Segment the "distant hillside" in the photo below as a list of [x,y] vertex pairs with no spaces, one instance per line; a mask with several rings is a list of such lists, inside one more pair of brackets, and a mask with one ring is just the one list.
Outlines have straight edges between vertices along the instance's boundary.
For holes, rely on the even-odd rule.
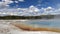
[[56,19],[60,19],[60,15],[55,15],[54,18]]
[[54,18],[54,15],[47,15],[35,16],[16,16],[12,15],[14,16],[8,15],[10,16],[0,16],[0,19],[50,19]]

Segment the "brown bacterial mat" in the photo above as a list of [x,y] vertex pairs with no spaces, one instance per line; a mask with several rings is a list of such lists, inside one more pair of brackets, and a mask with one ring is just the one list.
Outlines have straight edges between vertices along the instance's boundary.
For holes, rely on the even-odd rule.
[[23,30],[24,31],[49,31],[56,32],[60,32],[60,30],[59,29],[51,28],[46,28],[34,27],[23,24],[17,23],[12,23],[13,25]]

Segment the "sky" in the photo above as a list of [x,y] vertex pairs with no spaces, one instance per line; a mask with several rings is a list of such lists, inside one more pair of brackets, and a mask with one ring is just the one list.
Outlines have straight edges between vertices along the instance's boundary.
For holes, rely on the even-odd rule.
[[[46,7],[50,6],[56,8],[58,7],[57,4],[60,4],[60,0],[21,0],[23,1],[16,0],[12,0],[13,2],[7,5],[10,5],[10,7],[14,7],[15,5],[15,7],[26,8],[32,5],[37,6],[40,8],[42,7]],[[40,6],[37,5],[41,4],[40,5]],[[15,1],[16,1],[16,2],[15,3]],[[18,5],[18,6],[17,7],[17,5]]]
[[[46,7],[50,6],[56,8],[58,7],[57,4],[60,4],[60,0],[19,0],[21,1],[17,0],[10,0],[13,2],[8,4],[10,8],[11,7],[17,7],[22,8],[26,8],[32,5],[33,5],[40,8],[42,7]],[[0,0],[1,1],[3,0]],[[41,6],[38,6],[39,5]]]
[[[25,14],[29,16],[29,15],[41,15],[41,14],[59,14],[60,13],[60,0],[0,0],[0,15],[4,14],[5,16],[6,14],[9,15],[7,14],[7,11],[12,13],[15,14],[15,12],[19,13],[17,15],[25,15]],[[22,14],[21,11],[18,11],[22,9]],[[21,8],[18,10],[18,8]],[[23,9],[25,9],[25,11]],[[17,10],[17,11],[14,11]],[[22,8],[24,8],[22,9]],[[8,10],[6,11],[6,10]],[[4,12],[6,12],[4,13]],[[9,13],[9,14],[11,14]],[[17,8],[17,9],[16,8]],[[26,9],[27,8],[27,9]],[[28,9],[29,9],[29,10]],[[20,13],[21,13],[21,14]]]

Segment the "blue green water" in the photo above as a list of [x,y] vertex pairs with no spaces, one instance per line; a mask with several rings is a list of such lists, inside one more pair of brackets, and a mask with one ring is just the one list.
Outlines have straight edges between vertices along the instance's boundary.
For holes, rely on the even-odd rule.
[[49,20],[45,21],[35,20],[36,21],[32,20],[31,21],[27,21],[27,24],[30,25],[34,26],[37,25],[40,27],[51,27],[56,28],[60,28],[60,20],[59,20],[47,21]]

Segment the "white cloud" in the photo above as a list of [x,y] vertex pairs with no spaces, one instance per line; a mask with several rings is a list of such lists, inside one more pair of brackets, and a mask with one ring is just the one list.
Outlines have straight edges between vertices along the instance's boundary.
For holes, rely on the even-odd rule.
[[16,3],[18,3],[18,1],[13,1]]
[[[16,8],[13,8],[13,9],[7,9],[8,8],[0,9],[0,11],[3,16],[3,13],[8,14],[8,15],[19,15],[19,16],[22,16],[25,15],[25,16],[32,16],[33,15],[34,16],[34,14],[36,15],[35,13],[38,12],[38,8],[35,7],[30,7],[30,8],[17,8],[17,9]],[[31,11],[33,11],[31,12]],[[2,12],[4,12],[2,13]],[[33,9],[32,9],[33,8]]]
[[9,7],[11,5],[6,5],[6,7]]
[[[60,9],[55,9],[51,7],[43,8],[39,9],[36,7],[32,5],[28,8],[14,8],[10,9],[6,8],[0,9],[0,15],[5,15],[3,14],[8,15],[12,15],[25,16],[33,16],[42,15],[55,14],[59,14],[60,13]],[[10,5],[5,5],[8,6]]]
[[9,1],[9,5],[11,3],[13,3],[13,1]]
[[2,0],[0,3],[0,8],[5,8],[9,6],[7,5],[14,2],[10,0]]
[[4,4],[8,4],[13,2],[10,0],[4,0],[2,1]]
[[[9,0],[2,0],[0,3],[0,8],[6,8],[7,5],[13,3],[15,3],[13,2],[15,1]],[[18,2],[19,1],[21,2],[25,1],[24,0],[18,0],[17,2],[16,0],[15,2],[18,3]]]
[[32,12],[38,12],[39,10],[39,9],[32,5],[29,7],[29,10]]
[[48,7],[43,10],[47,11],[50,11],[54,8],[50,7]]
[[20,0],[18,1],[24,2],[24,0]]

